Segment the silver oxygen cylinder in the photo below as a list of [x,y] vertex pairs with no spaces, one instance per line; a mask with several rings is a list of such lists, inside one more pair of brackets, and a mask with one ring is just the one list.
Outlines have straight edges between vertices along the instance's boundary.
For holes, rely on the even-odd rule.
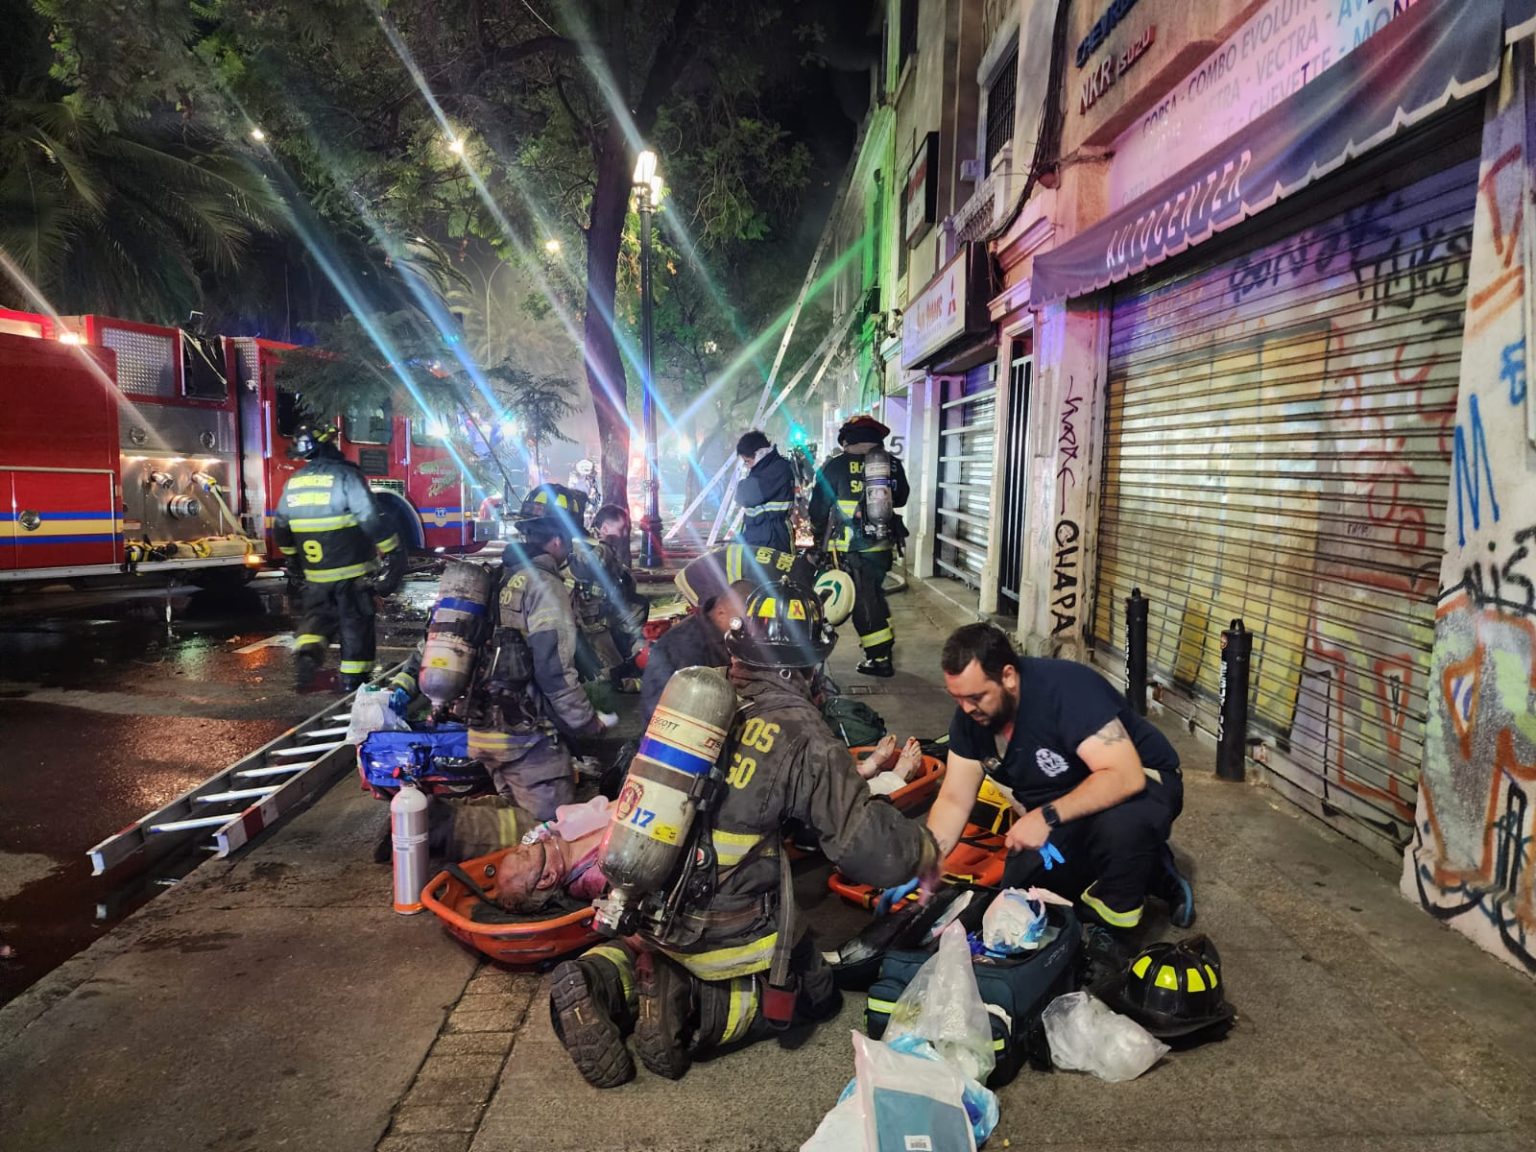
[[891,457],[883,447],[876,446],[865,455],[863,470],[864,482],[863,492],[865,532],[873,538],[882,539],[889,535],[895,514],[894,497],[894,467]]
[[692,667],[673,673],[628,770],[627,777],[612,810],[608,830],[600,847],[599,866],[611,885],[608,896],[597,904],[596,928],[620,936],[631,932],[641,902],[649,895],[666,891],[672,884],[686,852],[700,792],[723,751],[737,707],[737,695],[723,672],[716,668]]
[[490,601],[494,581],[489,567],[471,562],[449,559],[439,583],[438,595],[429,620],[418,679],[419,689],[439,710],[464,694],[468,687],[477,645],[492,607]]
[[422,912],[421,894],[428,880],[428,797],[412,782],[404,782],[390,802],[393,875],[393,908],[396,913],[410,915]]

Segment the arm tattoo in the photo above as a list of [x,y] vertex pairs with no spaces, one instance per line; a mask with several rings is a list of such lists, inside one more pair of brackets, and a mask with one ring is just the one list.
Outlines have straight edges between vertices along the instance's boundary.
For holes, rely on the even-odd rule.
[[1116,718],[1094,734],[1094,739],[1106,744],[1112,745],[1128,740],[1129,736],[1122,722]]

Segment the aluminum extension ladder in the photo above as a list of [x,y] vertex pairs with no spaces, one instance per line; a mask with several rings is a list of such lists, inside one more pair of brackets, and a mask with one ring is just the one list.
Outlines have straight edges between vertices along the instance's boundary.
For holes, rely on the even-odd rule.
[[[99,876],[155,842],[208,833],[212,840],[204,846],[213,858],[225,858],[355,765],[354,747],[345,742],[354,694],[350,693],[163,806],[88,850],[94,875]],[[372,682],[380,687],[397,668],[397,664]]]

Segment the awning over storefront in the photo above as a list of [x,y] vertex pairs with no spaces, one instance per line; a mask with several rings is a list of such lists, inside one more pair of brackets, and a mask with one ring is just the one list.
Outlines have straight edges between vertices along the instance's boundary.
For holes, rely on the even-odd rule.
[[1418,0],[1417,4],[1290,97],[1251,123],[1246,129],[1100,223],[1034,261],[1031,297],[1036,305],[1088,293],[1138,273],[1269,207],[1457,100],[1480,91],[1497,78],[1505,32],[1536,28],[1536,0]]

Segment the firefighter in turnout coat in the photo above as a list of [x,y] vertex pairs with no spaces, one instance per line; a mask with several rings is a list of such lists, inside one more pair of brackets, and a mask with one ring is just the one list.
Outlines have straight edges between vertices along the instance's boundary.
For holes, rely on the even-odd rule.
[[[295,679],[300,692],[309,688],[323,665],[331,638],[339,633],[341,685],[351,691],[366,681],[375,661],[376,646],[374,594],[388,595],[397,589],[404,574],[405,552],[389,521],[381,514],[365,477],[335,446],[336,428],[324,425],[301,427],[294,439],[294,452],[309,462],[287,481],[274,514],[273,539],[292,571],[303,575],[301,615],[295,643]],[[383,560],[384,574],[375,580],[376,555]]]
[[[812,678],[836,642],[814,595],[787,581],[756,588],[726,638],[732,680],[742,704],[726,753],[723,800],[707,818],[716,861],[712,895],[695,904],[691,887],[662,939],[642,935],[601,944],[552,970],[551,1011],[557,1032],[585,1079],[599,1087],[613,1087],[630,1078],[635,1068],[624,1038],[632,1030],[640,1059],[655,1073],[672,1078],[683,1076],[696,1053],[762,1036],[794,1020],[825,1020],[841,1004],[829,969],[810,937],[797,934],[793,904],[783,904],[782,826],[793,819],[816,833],[827,856],[847,875],[884,887],[937,869],[937,845],[926,829],[871,793],[810,699]],[[770,971],[790,973],[788,987],[770,985]]]
[[[887,678],[895,673],[892,660],[895,636],[882,583],[892,567],[895,540],[904,532],[898,517],[894,532],[880,539],[867,532],[864,499],[865,456],[873,449],[881,446],[890,429],[870,416],[857,416],[844,424],[837,435],[843,451],[826,462],[818,472],[808,514],[826,552],[831,553],[836,564],[846,570],[854,582],[855,596],[852,617],[865,658],[855,669],[862,674]],[[899,458],[890,456],[893,505],[897,508],[905,506],[911,491]]]
[[575,788],[569,740],[599,734],[618,720],[597,714],[575,670],[578,627],[562,568],[569,559],[572,538],[581,529],[571,510],[579,504],[568,491],[550,484],[558,500],[524,504],[524,511],[539,513],[519,522],[523,541],[510,544],[503,557],[504,575],[500,585],[498,627],[490,643],[491,661],[472,692],[469,711],[469,755],[486,766],[501,793],[540,821],[554,819],[556,807],[574,802]]

